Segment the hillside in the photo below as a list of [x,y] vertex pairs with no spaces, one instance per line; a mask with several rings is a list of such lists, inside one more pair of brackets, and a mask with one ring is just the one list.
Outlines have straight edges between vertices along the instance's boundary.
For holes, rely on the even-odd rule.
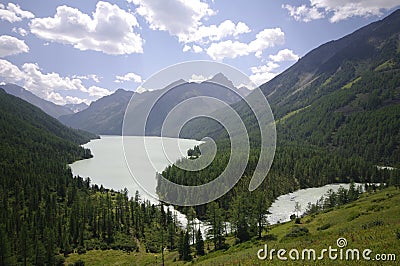
[[[274,161],[268,175],[258,189],[252,192],[248,192],[248,185],[258,161],[260,142],[259,130],[253,115],[242,101],[233,105],[245,123],[249,133],[251,146],[250,157],[245,172],[235,188],[217,200],[219,208],[226,214],[224,219],[238,219],[233,214],[238,204],[252,208],[246,202],[247,198],[256,198],[261,193],[267,204],[280,195],[297,189],[341,182],[399,182],[398,177],[399,171],[390,172],[378,170],[376,166],[390,166],[398,168],[400,160],[400,78],[400,30],[399,26],[400,11],[396,11],[388,17],[365,27],[341,39],[321,46],[306,55],[286,71],[261,87],[269,100],[275,116],[277,132],[277,143]],[[229,160],[230,145],[225,133],[213,123],[203,120],[194,121],[183,130],[182,137],[200,139],[206,136],[213,136],[217,139],[218,151],[214,160],[207,168],[197,172],[184,171],[174,166],[169,167],[162,173],[164,177],[173,182],[190,186],[204,184],[219,177]],[[212,206],[208,204],[194,207],[198,217],[204,218]],[[167,185],[158,187],[157,191],[161,197],[174,197]],[[251,220],[257,211],[252,209],[243,219]],[[305,83],[302,77],[306,75],[311,77]],[[189,210],[181,208],[185,213]]]
[[[207,251],[206,255],[201,257],[195,257],[193,261],[186,263],[178,260],[178,252],[165,251],[165,265],[257,265],[261,264],[286,265],[290,262],[291,265],[307,265],[315,262],[311,260],[286,261],[279,261],[275,251],[272,262],[269,259],[262,261],[257,258],[257,252],[267,244],[269,249],[284,249],[288,252],[294,248],[301,252],[304,248],[314,249],[319,257],[321,250],[328,247],[337,248],[337,239],[341,237],[347,239],[347,246],[342,250],[351,249],[357,249],[361,252],[365,249],[371,249],[370,259],[374,260],[376,254],[395,254],[397,262],[399,259],[398,246],[400,239],[400,191],[392,187],[376,192],[372,191],[361,195],[360,199],[351,203],[333,208],[329,208],[324,211],[303,217],[300,224],[296,224],[295,221],[269,226],[268,231],[264,232],[261,239],[254,238],[247,242],[236,244],[234,237],[228,236],[225,241],[231,245],[228,249],[217,251]],[[135,263],[139,265],[153,265],[161,262],[161,254],[135,253],[128,253],[120,251],[98,251],[94,250],[82,255],[74,254],[67,258],[68,264],[81,260],[91,265],[101,265],[105,262],[121,265],[131,265]],[[362,260],[362,254],[361,259],[348,261],[336,259],[334,265],[374,265],[373,261]],[[322,265],[332,265],[332,261],[328,259],[328,253],[325,253],[324,259],[317,262]],[[308,232],[303,235],[292,233],[301,231],[294,228],[307,228]],[[394,261],[387,257],[386,265],[396,265]],[[212,241],[206,241],[205,246],[212,248]],[[292,236],[287,236],[290,232]]]
[[174,250],[180,230],[169,211],[165,212],[147,202],[141,202],[139,193],[134,199],[129,199],[127,190],[116,192],[91,183],[90,178],[73,177],[67,164],[74,161],[91,157],[91,151],[78,146],[97,136],[92,134],[68,128],[36,107],[0,89],[0,182],[0,265],[63,265],[66,257],[73,252],[85,253],[87,249],[115,250],[131,252],[139,248],[138,243],[153,252],[160,250],[160,241],[154,233],[161,229],[169,233],[169,247]]
[[49,101],[47,101],[35,95],[29,91],[17,85],[8,83],[4,85],[0,86],[2,88],[9,94],[13,95],[22,99],[38,107],[51,116],[55,118],[58,118],[63,115],[72,114],[73,112],[69,107],[63,106],[55,104]]

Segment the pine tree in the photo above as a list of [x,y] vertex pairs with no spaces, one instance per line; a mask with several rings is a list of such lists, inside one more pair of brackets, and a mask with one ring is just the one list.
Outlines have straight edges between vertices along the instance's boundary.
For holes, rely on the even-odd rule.
[[201,256],[205,254],[204,247],[204,242],[200,228],[197,230],[196,239],[196,254],[199,256]]

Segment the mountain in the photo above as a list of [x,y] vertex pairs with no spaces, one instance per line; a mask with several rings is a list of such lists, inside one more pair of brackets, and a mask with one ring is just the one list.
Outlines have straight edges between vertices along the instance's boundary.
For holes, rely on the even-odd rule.
[[9,94],[13,95],[22,99],[38,107],[51,116],[57,118],[63,115],[72,114],[73,112],[69,107],[61,106],[45,100],[35,95],[31,92],[17,85],[8,83],[4,85],[0,86],[2,88]]
[[[143,213],[136,213],[138,202],[129,201],[127,192],[123,193],[112,191],[91,183],[89,178],[73,177],[68,164],[78,160],[91,158],[91,151],[80,146],[96,136],[67,127],[35,106],[0,89],[0,238],[0,265],[64,265],[65,257],[80,250],[86,253],[86,248],[121,250],[130,251],[139,250],[138,243],[139,236],[132,233],[137,231],[131,222],[122,222],[118,219],[107,219],[98,215],[90,216],[85,210],[90,210],[94,213],[115,213],[118,207],[111,197],[117,197],[127,203],[126,211],[133,214],[135,208],[135,217],[142,217],[150,211],[150,206],[141,209]],[[144,224],[162,226],[155,218]],[[161,212],[158,208],[152,212],[160,218]],[[94,243],[89,248],[86,243]],[[146,226],[148,231],[155,230]],[[107,206],[102,204],[107,202]]]
[[89,107],[77,113],[69,115],[62,116],[58,119],[66,125],[98,134],[117,135],[121,135],[122,122],[126,107],[133,94],[131,91],[126,91],[122,89],[118,89],[117,91],[96,101],[91,103]]
[[64,106],[69,109],[74,113],[76,113],[84,110],[89,106],[86,103],[82,102],[83,103],[75,104],[65,104]]
[[[387,17],[364,27],[338,40],[329,42],[313,50],[284,72],[260,87],[270,104],[275,117],[277,137],[273,163],[266,177],[257,190],[271,201],[278,196],[298,189],[343,182],[348,183],[352,181],[365,183],[398,183],[400,178],[398,170],[389,171],[381,170],[376,166],[388,166],[400,169],[400,9]],[[174,183],[191,186],[204,184],[218,177],[229,161],[231,148],[229,139],[223,128],[210,120],[204,119],[194,121],[181,131],[181,137],[201,139],[208,136],[214,139],[218,147],[214,160],[207,168],[196,172],[186,171],[174,166],[169,167],[162,172],[163,177]],[[229,213],[233,212],[232,203],[253,197],[248,190],[251,178],[257,166],[260,153],[261,141],[258,124],[254,115],[244,102],[240,101],[231,106],[237,111],[245,125],[250,139],[250,153],[245,172],[235,188],[216,201]],[[175,196],[169,189],[167,182],[159,183],[157,190],[160,198],[169,199]],[[198,215],[205,215],[213,206],[209,204],[203,206],[196,206],[195,210]],[[221,109],[217,113],[224,113],[226,109]],[[183,159],[179,164],[184,164],[187,160]],[[256,95],[252,92],[247,99]],[[184,199],[187,195],[178,195]],[[194,199],[197,195],[190,194]]]
[[375,70],[375,72],[386,72],[396,68],[395,64],[398,60],[399,44],[400,9],[393,13],[384,19],[370,24],[338,40],[329,42],[311,51],[290,68],[270,81],[260,87],[264,94],[267,96],[270,103],[275,108],[274,113],[278,118],[294,110],[307,106],[320,97],[326,96],[348,84],[353,81],[358,82],[363,73]]
[[[400,101],[400,9],[385,18],[368,25],[338,40],[326,43],[308,53],[291,67],[270,81],[260,86],[261,90],[268,99],[275,117],[278,135],[278,143],[289,142],[302,143],[306,145],[314,145],[331,151],[340,152],[344,156],[360,156],[370,162],[377,164],[398,165],[400,157],[400,121],[399,117]],[[227,136],[221,133],[223,129],[215,130],[215,124],[203,122],[192,125],[197,130],[188,130],[182,137],[200,139],[205,136],[212,136],[223,139]],[[250,111],[242,101],[232,106],[240,113],[251,135],[257,135],[258,127]]]
[[[160,90],[146,91],[136,94],[134,98],[136,102],[131,104],[130,111],[139,119],[144,119],[148,116],[144,112],[146,106],[155,102],[157,98],[163,95],[157,102],[149,115],[146,131],[146,135],[160,135],[160,131],[162,123],[169,111],[179,103],[190,98],[198,96],[208,96],[213,97],[230,104],[237,102],[241,99],[240,95],[245,95],[249,93],[248,89],[242,88],[235,93],[225,87],[236,89],[231,81],[222,74],[217,74],[211,79],[201,83],[187,82],[183,80],[179,80],[171,84]],[[89,131],[98,134],[122,135],[122,123],[125,111],[132,96],[133,92],[120,89],[111,95],[102,98],[93,103],[86,109],[75,114],[60,116],[60,121],[69,126]],[[200,101],[194,108],[202,108],[211,113],[217,109],[205,101]],[[134,126],[140,124],[135,122],[131,123],[134,128],[129,128],[129,134],[136,135],[143,135],[142,128]]]

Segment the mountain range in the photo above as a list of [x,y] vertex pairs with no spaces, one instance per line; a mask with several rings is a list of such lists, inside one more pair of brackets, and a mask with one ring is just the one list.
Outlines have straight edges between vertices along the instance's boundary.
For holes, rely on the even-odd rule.
[[49,101],[47,101],[37,96],[31,92],[22,87],[15,84],[8,83],[4,85],[0,86],[6,93],[13,95],[26,101],[38,107],[48,114],[55,118],[57,118],[63,115],[72,114],[74,110],[72,110],[66,106],[61,106]]
[[[290,142],[321,147],[328,150],[339,152],[346,156],[357,155],[377,164],[397,165],[400,160],[400,29],[400,9],[385,18],[368,25],[340,39],[326,43],[308,53],[291,67],[270,81],[260,86],[260,88],[268,100],[275,117],[278,135],[278,144]],[[214,123],[202,120],[192,124],[183,131],[182,137],[200,139],[206,136],[222,139],[227,138],[222,129]],[[254,117],[243,101],[233,105],[243,119],[250,135],[257,136],[258,128]],[[258,136],[252,140],[258,142]]]
[[[135,94],[135,104],[131,104],[129,110],[139,119],[148,117],[143,112],[145,106],[156,102],[159,97],[163,95],[154,107],[149,115],[146,131],[146,135],[160,135],[160,131],[162,122],[170,110],[179,103],[196,96],[208,96],[213,97],[230,104],[237,102],[242,98],[251,92],[246,88],[236,89],[231,81],[222,74],[220,72],[210,79],[201,83],[187,82],[183,80],[179,80],[169,85],[163,89],[151,91],[149,90]],[[125,112],[134,92],[120,89],[114,93],[104,97],[94,102],[86,109],[80,112],[59,117],[59,120],[70,127],[81,129],[98,134],[118,135],[122,135],[122,125]],[[134,120],[131,124],[134,128],[129,128],[129,134],[136,135],[143,135],[142,128],[137,127]],[[207,105],[207,111],[210,112],[216,111],[215,106]],[[232,88],[237,90],[237,94],[235,93],[224,87]],[[208,104],[203,101],[201,105]]]

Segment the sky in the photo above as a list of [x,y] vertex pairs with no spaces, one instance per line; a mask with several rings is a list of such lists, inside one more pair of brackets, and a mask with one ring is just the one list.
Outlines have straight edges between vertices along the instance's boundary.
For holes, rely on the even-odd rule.
[[[300,58],[323,43],[340,38],[372,22],[387,16],[400,6],[398,0],[263,0],[242,1],[222,0],[121,0],[117,1],[77,0],[31,0],[9,2],[0,0],[0,82],[18,84],[42,98],[59,104],[91,102],[112,93],[119,88],[134,91],[153,75],[166,67],[186,61],[199,60],[210,60],[227,64],[243,72],[257,85],[265,83],[292,65]],[[191,80],[197,81],[211,77],[198,76],[194,73]]]

